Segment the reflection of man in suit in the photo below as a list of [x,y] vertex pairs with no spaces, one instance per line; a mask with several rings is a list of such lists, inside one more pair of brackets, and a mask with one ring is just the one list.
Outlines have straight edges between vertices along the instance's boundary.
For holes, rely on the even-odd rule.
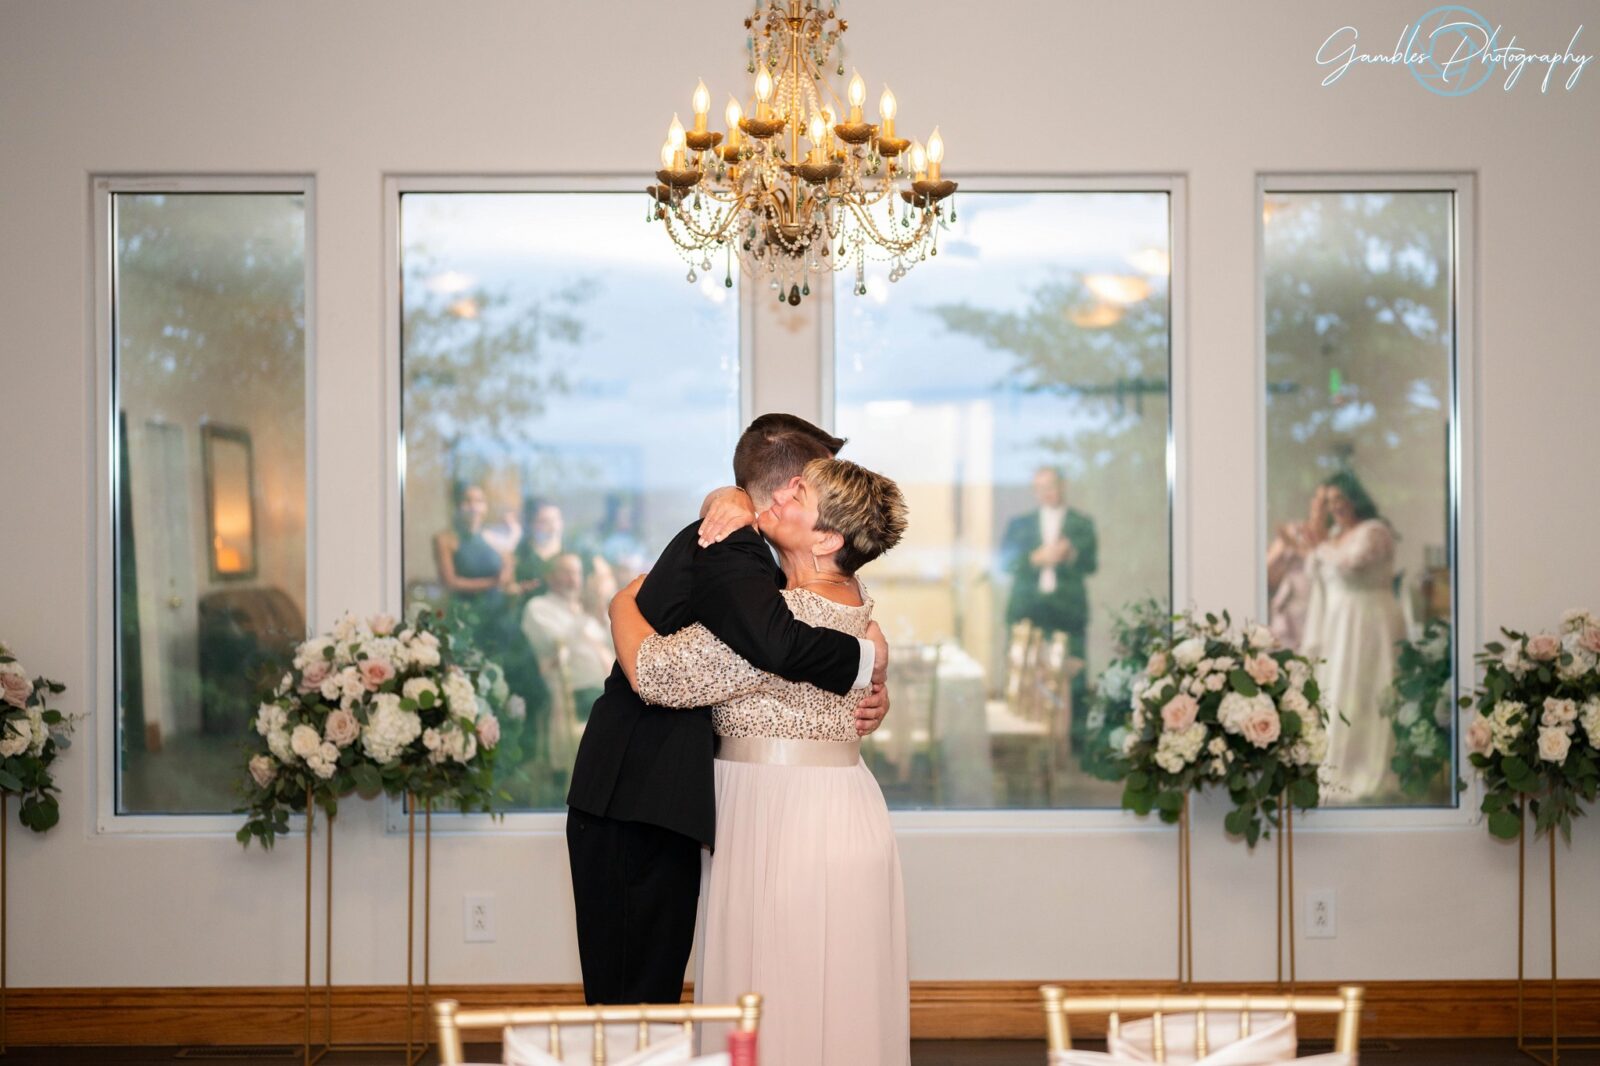
[[[1085,659],[1089,605],[1085,578],[1097,571],[1097,538],[1092,518],[1067,506],[1065,480],[1057,469],[1046,466],[1035,471],[1032,486],[1039,508],[1014,518],[1008,525],[1001,544],[1002,561],[1012,580],[1006,615],[1008,626],[1026,620],[1048,632],[1067,632],[1070,654]],[[1087,707],[1087,669],[1081,669],[1072,682],[1074,740],[1080,736]]]

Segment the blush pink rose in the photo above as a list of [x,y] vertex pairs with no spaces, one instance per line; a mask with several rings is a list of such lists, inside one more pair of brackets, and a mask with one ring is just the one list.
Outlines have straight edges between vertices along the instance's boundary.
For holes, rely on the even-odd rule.
[[1530,638],[1527,643],[1527,654],[1532,660],[1547,662],[1555,660],[1561,652],[1561,646],[1559,638],[1551,634],[1541,633]]
[[33,690],[32,684],[23,671],[3,670],[0,674],[0,699],[18,708],[25,708]]
[[1275,708],[1263,703],[1254,705],[1242,724],[1241,732],[1245,739],[1258,748],[1266,748],[1279,738],[1281,730],[1280,717]]
[[1279,664],[1269,656],[1263,654],[1259,654],[1245,660],[1244,667],[1249,676],[1259,685],[1266,686],[1273,684],[1279,679]]
[[1168,666],[1168,658],[1165,652],[1157,651],[1150,655],[1147,662],[1146,673],[1153,678],[1159,678],[1167,672]]
[[498,720],[493,714],[486,714],[478,718],[476,725],[476,732],[480,743],[486,749],[493,749],[500,739],[501,731]]
[[324,738],[340,748],[347,747],[360,736],[360,724],[353,712],[342,708],[332,712],[324,724]]
[[1165,703],[1161,709],[1161,715],[1165,731],[1178,732],[1186,729],[1195,722],[1199,708],[1197,701],[1189,694],[1178,694]]
[[317,659],[308,663],[302,674],[299,689],[302,693],[318,692],[332,671],[332,665],[327,659]]
[[1488,721],[1481,717],[1476,717],[1467,729],[1467,740],[1470,751],[1481,755],[1487,755],[1491,751],[1493,736],[1492,729]]
[[368,691],[376,691],[385,683],[395,677],[395,668],[385,660],[368,658],[360,663],[359,667],[362,679]]
[[1583,649],[1596,655],[1600,655],[1600,627],[1590,626],[1584,629],[1579,638],[1579,644]]
[[369,627],[375,636],[387,636],[393,633],[398,621],[391,615],[380,613],[370,617],[368,621]]

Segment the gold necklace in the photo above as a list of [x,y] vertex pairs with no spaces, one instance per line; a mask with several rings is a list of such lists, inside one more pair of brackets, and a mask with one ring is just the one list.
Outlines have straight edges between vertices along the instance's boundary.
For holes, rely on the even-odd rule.
[[844,586],[853,584],[853,578],[846,575],[841,575],[842,580],[820,580],[821,574],[818,578],[814,578],[810,581],[800,583],[802,588],[817,583],[836,586]]

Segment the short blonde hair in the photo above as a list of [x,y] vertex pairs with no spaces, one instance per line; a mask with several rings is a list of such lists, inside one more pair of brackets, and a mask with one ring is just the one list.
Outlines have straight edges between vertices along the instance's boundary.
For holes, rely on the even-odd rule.
[[836,565],[846,574],[852,574],[862,566],[893,548],[901,539],[907,526],[907,508],[901,490],[893,480],[846,460],[831,458],[811,460],[804,468],[803,477],[816,495],[817,529],[840,534],[844,543],[835,556]]

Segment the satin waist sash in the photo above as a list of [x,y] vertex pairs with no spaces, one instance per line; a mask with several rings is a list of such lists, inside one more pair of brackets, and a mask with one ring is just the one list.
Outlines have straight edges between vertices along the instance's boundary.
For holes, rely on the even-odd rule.
[[860,759],[860,741],[845,742],[764,737],[726,737],[718,736],[716,758],[720,760],[778,765],[821,767],[848,767],[856,765]]

